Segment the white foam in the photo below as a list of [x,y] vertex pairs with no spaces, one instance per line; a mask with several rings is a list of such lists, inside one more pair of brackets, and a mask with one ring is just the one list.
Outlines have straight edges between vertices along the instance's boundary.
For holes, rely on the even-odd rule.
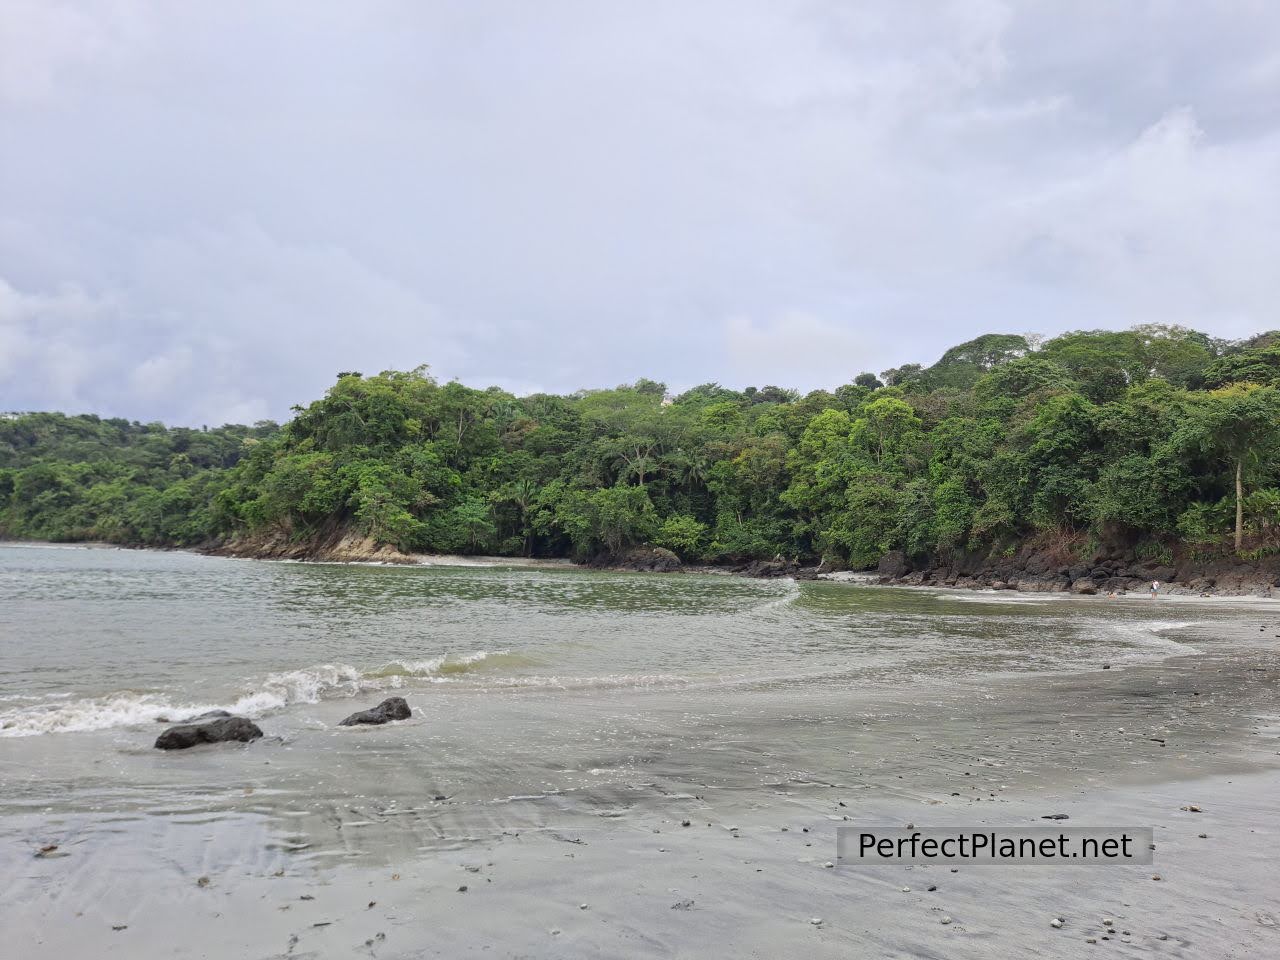
[[1182,654],[1200,654],[1200,650],[1192,645],[1161,635],[1166,632],[1186,629],[1196,625],[1196,622],[1180,621],[1148,621],[1135,624],[1115,624],[1111,626],[1114,631],[1123,635],[1126,639],[1140,647],[1164,651],[1171,655]]
[[463,655],[448,655],[416,661],[394,661],[366,671],[344,663],[325,663],[302,669],[271,674],[253,689],[229,703],[176,703],[167,695],[124,693],[70,700],[67,693],[48,694],[40,703],[0,710],[0,737],[16,737],[65,732],[81,732],[154,723],[159,720],[179,722],[184,718],[219,708],[234,714],[256,718],[298,703],[315,703],[328,698],[355,696],[363,692],[398,688],[414,678],[444,680],[443,674],[463,673],[476,664],[507,654],[507,650],[481,651]]
[[157,695],[120,694],[103,697],[43,704],[0,712],[0,737],[16,737],[65,732],[79,732],[150,723],[165,717],[191,715],[214,709],[216,705],[175,705],[165,697]]

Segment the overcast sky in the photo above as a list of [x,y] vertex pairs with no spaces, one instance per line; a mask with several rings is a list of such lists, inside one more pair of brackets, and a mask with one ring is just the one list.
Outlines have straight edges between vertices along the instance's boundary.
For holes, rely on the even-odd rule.
[[1043,332],[1173,321],[1232,338],[1280,325],[1280,4],[1267,0],[1024,0],[813,0],[266,2],[0,0],[0,409],[57,409],[197,425],[287,417],[291,405],[317,398],[340,370],[376,371],[428,363],[437,377],[525,392],[608,386],[647,375],[679,389],[701,382],[827,387],[907,361],[931,362],[948,346],[984,332]]

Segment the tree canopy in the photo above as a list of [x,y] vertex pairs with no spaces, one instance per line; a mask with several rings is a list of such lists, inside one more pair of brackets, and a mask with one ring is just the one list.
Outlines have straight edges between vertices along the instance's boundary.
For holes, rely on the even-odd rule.
[[948,349],[934,365],[908,364],[874,377],[850,357],[848,384],[805,395],[774,385],[736,390],[708,382],[675,396],[654,379],[565,396],[525,396],[437,381],[425,367],[375,375],[344,371],[323,397],[299,409],[289,423],[192,430],[52,412],[0,416],[0,534],[12,537],[184,546],[264,533],[302,539],[344,527],[408,551],[584,557],[642,542],[663,545],[689,560],[730,561],[781,555],[868,567],[890,549],[941,560],[968,552],[998,553],[1045,532],[1169,543],[1273,546],[1280,524],[1280,340],[1269,334],[1230,344],[1175,326],[1146,326],[1127,331],[1075,331],[1047,341],[1019,334],[988,334]]

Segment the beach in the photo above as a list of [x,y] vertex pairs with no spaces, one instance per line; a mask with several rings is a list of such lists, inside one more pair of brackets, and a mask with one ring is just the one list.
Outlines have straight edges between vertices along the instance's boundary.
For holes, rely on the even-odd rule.
[[[92,670],[61,676],[34,652],[7,658],[5,696],[42,696],[39,702],[2,701],[0,755],[6,788],[0,814],[5,889],[0,917],[18,956],[121,957],[743,956],[1072,957],[1108,949],[1126,956],[1263,957],[1280,951],[1280,892],[1273,882],[1280,761],[1280,616],[1268,602],[1027,597],[703,577],[667,578],[571,571],[324,568],[176,555],[29,548],[0,556],[11,597],[0,624],[11,655],[40,608],[49,645],[74,645]],[[835,862],[838,827],[1153,827],[1152,865],[868,865]],[[160,716],[205,706],[236,706],[262,726],[264,739],[168,753],[152,749]],[[393,692],[408,699],[414,717],[385,727],[341,728],[339,720]],[[68,637],[83,602],[99,609],[96,624]],[[312,663],[323,650],[348,652],[343,663]],[[186,623],[187,648],[161,645]]]

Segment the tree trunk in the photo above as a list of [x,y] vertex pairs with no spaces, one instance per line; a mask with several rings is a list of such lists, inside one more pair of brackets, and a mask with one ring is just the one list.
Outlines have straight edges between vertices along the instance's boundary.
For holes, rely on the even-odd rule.
[[1236,510],[1234,542],[1236,553],[1242,549],[1243,527],[1243,509],[1242,468],[1243,458],[1239,458],[1237,464],[1235,479]]

